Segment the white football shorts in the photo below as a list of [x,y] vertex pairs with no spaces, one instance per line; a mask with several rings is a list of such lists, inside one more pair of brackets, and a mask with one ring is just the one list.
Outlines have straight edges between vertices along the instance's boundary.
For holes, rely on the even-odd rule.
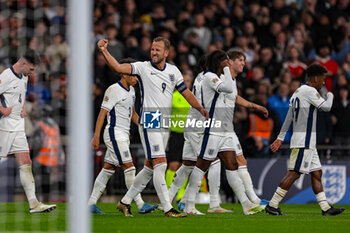
[[115,166],[122,165],[126,163],[132,162],[132,159],[131,154],[129,148],[130,145],[129,134],[125,132],[120,131],[110,130],[106,128],[103,135],[105,144],[107,148],[105,156],[104,161]]
[[322,169],[322,168],[318,154],[316,149],[297,148],[293,148],[291,152],[290,158],[288,166],[288,170],[294,171],[302,173],[307,173]]
[[182,156],[182,160],[195,161],[193,162],[197,161],[197,156],[198,156],[201,144],[201,134],[194,132],[184,132],[184,136],[185,140],[183,150]]
[[1,131],[0,129],[0,157],[7,157],[7,155],[26,152],[29,152],[29,149],[27,139],[24,131],[12,131],[14,132],[6,131]]
[[228,132],[226,138],[225,136],[224,142],[222,146],[219,150],[219,152],[226,151],[235,151],[236,156],[239,156],[243,154],[242,148],[238,138],[235,132]]
[[219,149],[223,147],[223,145],[225,138],[224,136],[203,134],[205,135],[201,135],[201,145],[198,157],[209,161],[213,161],[217,156]]
[[165,148],[166,148],[170,133],[168,129],[163,128],[159,130],[149,129],[145,129],[143,128],[143,124],[139,124],[138,128],[146,159],[151,159],[155,158],[166,157]]

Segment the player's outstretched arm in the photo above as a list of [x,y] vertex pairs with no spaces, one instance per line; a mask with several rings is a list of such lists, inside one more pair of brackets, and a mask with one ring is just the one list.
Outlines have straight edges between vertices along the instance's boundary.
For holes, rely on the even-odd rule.
[[135,110],[135,107],[133,107],[132,119],[131,117],[131,119],[134,124],[138,125],[139,117]]
[[95,131],[94,136],[91,142],[92,149],[96,151],[99,147],[100,143],[100,135],[103,124],[106,116],[108,112],[108,111],[102,108],[101,108],[99,113],[97,121],[96,120]]
[[106,39],[100,39],[97,44],[98,47],[100,51],[103,55],[109,67],[115,71],[115,72],[125,74],[130,75],[132,71],[131,66],[129,63],[121,64],[110,54],[107,48],[108,44],[108,40]]
[[195,96],[187,89],[181,93],[183,96],[191,106],[199,111],[206,119],[207,121],[209,118],[209,114],[197,100]]
[[237,94],[236,103],[236,104],[241,106],[247,108],[253,109],[260,112],[266,117],[268,117],[268,110],[264,107],[251,102],[246,100],[240,96],[238,95]]

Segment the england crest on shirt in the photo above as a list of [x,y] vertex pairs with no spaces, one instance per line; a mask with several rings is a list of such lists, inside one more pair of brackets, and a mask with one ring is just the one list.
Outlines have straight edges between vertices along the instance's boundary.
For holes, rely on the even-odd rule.
[[173,82],[175,81],[175,75],[173,74],[169,74],[170,81]]
[[323,169],[322,181],[324,189],[327,199],[330,204],[334,204],[338,202],[344,197],[346,190],[346,166],[340,165],[327,165],[322,167]]

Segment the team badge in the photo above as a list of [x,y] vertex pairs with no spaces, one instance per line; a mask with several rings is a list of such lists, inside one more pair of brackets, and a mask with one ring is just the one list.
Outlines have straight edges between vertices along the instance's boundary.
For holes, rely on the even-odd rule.
[[158,152],[160,148],[159,149],[159,145],[154,145],[154,152]]
[[321,97],[319,93],[316,93],[317,98],[320,99]]
[[328,166],[323,166],[323,172],[322,181],[324,189],[327,199],[330,204],[334,204],[338,202],[344,197],[346,189],[346,166],[340,165],[326,165]]
[[208,153],[209,155],[213,155],[214,151],[214,149],[209,149]]
[[212,79],[212,81],[215,85],[219,80],[219,79],[215,77],[215,78]]
[[173,82],[175,81],[175,75],[173,74],[169,74],[170,81]]
[[109,101],[109,97],[107,96],[105,96],[104,101],[107,102]]
[[124,154],[124,155],[126,158],[129,157],[129,151],[125,151]]

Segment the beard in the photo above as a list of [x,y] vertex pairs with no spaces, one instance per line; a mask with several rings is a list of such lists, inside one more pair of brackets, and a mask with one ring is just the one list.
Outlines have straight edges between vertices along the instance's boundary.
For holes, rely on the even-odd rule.
[[[155,64],[160,64],[164,59],[165,58],[161,58],[156,61],[155,62],[152,56],[152,62]],[[155,56],[153,57],[160,58],[156,56]]]

